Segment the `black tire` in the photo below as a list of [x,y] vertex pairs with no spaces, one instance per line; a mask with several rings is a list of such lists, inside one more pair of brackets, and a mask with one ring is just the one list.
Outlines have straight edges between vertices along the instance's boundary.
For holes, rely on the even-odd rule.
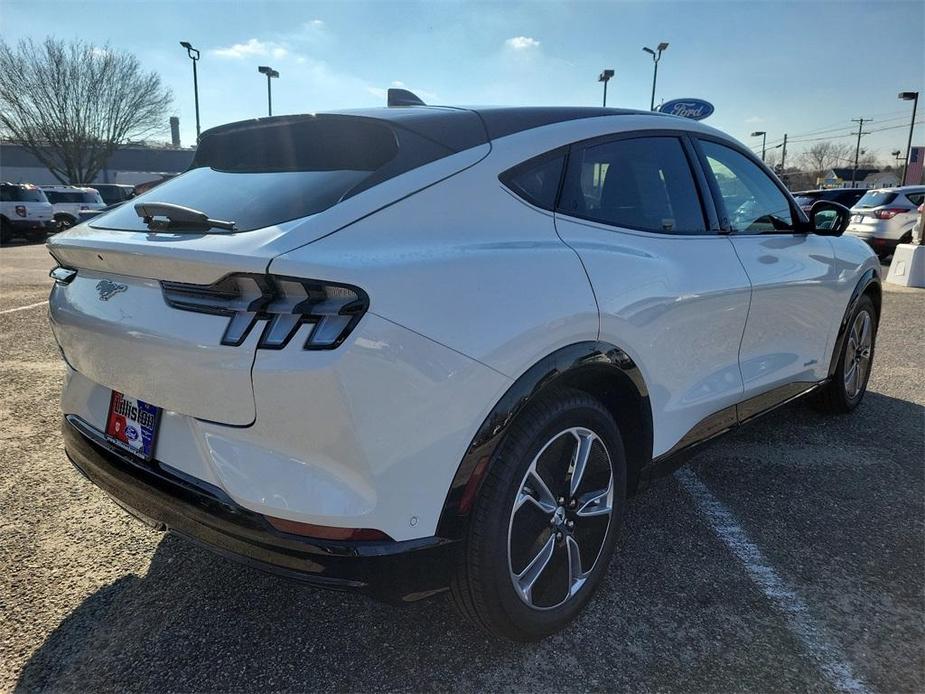
[[[873,303],[869,296],[863,295],[849,318],[846,336],[840,352],[835,370],[829,382],[819,391],[816,401],[817,408],[828,413],[838,414],[851,412],[860,404],[866,391],[873,363],[878,321],[878,317]],[[859,352],[854,345],[856,338],[854,329],[859,320],[863,323],[862,315],[866,315],[870,328],[869,347],[863,347]],[[852,366],[863,369],[855,388],[852,384],[850,376]]]
[[[606,574],[622,523],[626,494],[626,467],[623,444],[616,423],[602,404],[582,391],[559,388],[531,405],[516,419],[494,455],[474,507],[465,549],[451,587],[452,600],[462,615],[494,635],[520,641],[537,641],[563,628],[579,614]],[[520,504],[515,514],[515,500],[544,498],[535,492],[525,493],[536,458],[536,469],[551,481],[543,490],[557,507],[548,520],[539,502]],[[568,488],[576,482],[571,474],[581,444],[590,452],[574,494]],[[525,576],[549,546],[548,559],[524,593]],[[558,489],[570,497],[555,497]],[[576,448],[568,453],[573,437]]]
[[69,215],[64,214],[60,214],[53,217],[57,227],[57,232],[65,231],[77,224],[77,220]]

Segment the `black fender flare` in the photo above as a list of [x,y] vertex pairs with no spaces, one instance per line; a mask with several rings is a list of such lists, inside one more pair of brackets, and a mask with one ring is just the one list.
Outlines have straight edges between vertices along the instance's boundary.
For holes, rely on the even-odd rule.
[[561,348],[543,358],[531,367],[514,382],[492,409],[475,434],[458,468],[448,492],[438,524],[437,535],[449,539],[461,539],[465,537],[472,506],[489,466],[493,463],[493,454],[517,415],[542,392],[553,385],[568,382],[572,377],[585,373],[598,373],[602,370],[613,370],[632,385],[640,400],[642,437],[647,443],[651,456],[652,418],[647,387],[635,362],[619,347],[603,341],[585,341]]
[[[839,326],[832,352],[828,369],[828,377],[831,378],[834,374],[837,367],[838,360],[847,337],[850,318],[861,298],[871,286],[875,284],[878,296],[882,295],[880,274],[876,268],[870,268],[860,276],[852,293]],[[875,307],[878,313],[877,319],[879,323],[880,308],[879,302],[875,301]]]

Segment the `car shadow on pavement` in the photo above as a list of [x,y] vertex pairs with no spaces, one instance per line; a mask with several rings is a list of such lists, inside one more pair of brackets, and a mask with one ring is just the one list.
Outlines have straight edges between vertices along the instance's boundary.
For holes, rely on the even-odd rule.
[[[623,546],[598,595],[574,626],[538,644],[516,644],[491,639],[459,620],[445,596],[396,608],[355,595],[320,591],[242,566],[167,534],[160,542],[144,576],[127,575],[92,594],[70,613],[30,658],[19,676],[16,691],[67,691],[448,690],[564,690],[801,691],[828,688],[818,669],[787,628],[786,619],[773,608],[710,530],[680,486],[670,477],[657,480],[629,504]],[[733,488],[722,493],[769,497],[781,491],[774,471],[753,475],[738,490],[734,466],[747,465],[756,454],[789,470],[787,486],[810,504],[819,493],[820,469],[801,482],[800,469],[827,464],[826,460],[801,460],[807,445],[829,446],[833,460],[840,459],[838,445],[901,464],[914,476],[922,477],[921,455],[883,436],[885,421],[893,427],[922,427],[924,407],[871,392],[854,417],[826,419],[801,403],[790,405],[705,450],[692,461],[695,471],[725,478]],[[887,690],[904,689],[917,679],[915,662],[893,669],[886,682],[860,664],[871,683]],[[801,527],[789,525],[789,513],[767,519],[782,536],[780,552],[800,539]],[[851,466],[835,464],[824,472],[836,484],[854,484]],[[904,634],[890,634],[891,624],[872,624],[881,632],[884,652]],[[864,497],[865,484],[857,484],[859,506],[878,502]],[[871,660],[882,656],[874,643]],[[921,576],[907,577],[919,586]]]

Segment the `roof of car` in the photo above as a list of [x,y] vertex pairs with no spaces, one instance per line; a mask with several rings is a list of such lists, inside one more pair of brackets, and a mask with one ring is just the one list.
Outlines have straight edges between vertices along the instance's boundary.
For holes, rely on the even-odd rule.
[[50,185],[41,185],[40,188],[46,190],[64,192],[75,191],[86,192],[95,191],[95,188],[72,185]]
[[379,120],[416,133],[455,151],[461,151],[515,133],[551,124],[588,118],[630,115],[678,120],[672,116],[655,112],[627,109],[592,107],[500,107],[399,106],[260,118],[217,126],[202,133],[201,139],[234,131],[296,123],[311,119],[343,118],[347,117]]

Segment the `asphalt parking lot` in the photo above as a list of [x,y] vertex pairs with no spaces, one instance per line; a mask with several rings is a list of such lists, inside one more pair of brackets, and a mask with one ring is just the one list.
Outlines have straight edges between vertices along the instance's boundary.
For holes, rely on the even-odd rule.
[[675,475],[657,481],[630,502],[622,547],[599,594],[574,626],[540,644],[522,645],[493,641],[460,622],[444,597],[396,609],[362,597],[314,590],[245,568],[135,522],[74,471],[66,461],[60,440],[58,398],[63,371],[44,311],[51,261],[41,244],[0,248],[0,688],[19,691],[392,690],[537,690],[922,692],[925,680],[925,290],[887,289],[870,390],[855,414],[829,420],[801,402],[786,406],[706,449]]

